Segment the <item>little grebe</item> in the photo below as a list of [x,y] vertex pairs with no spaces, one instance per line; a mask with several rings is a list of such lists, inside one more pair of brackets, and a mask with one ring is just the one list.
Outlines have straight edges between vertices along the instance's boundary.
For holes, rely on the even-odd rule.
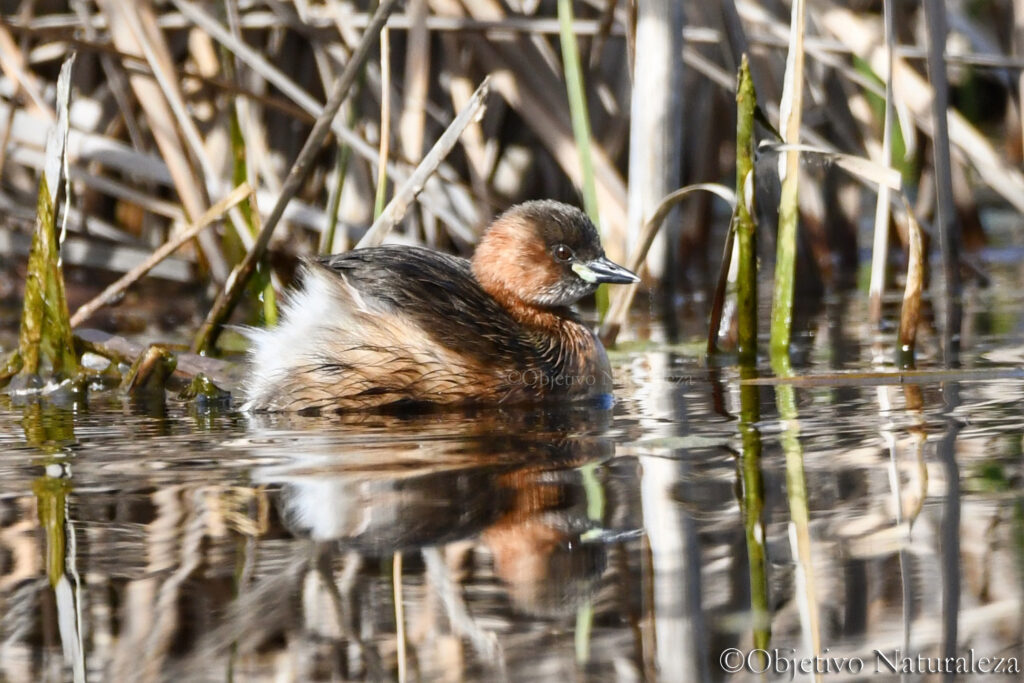
[[246,409],[280,411],[349,410],[401,404],[515,403],[553,399],[578,400],[611,394],[610,368],[605,349],[569,307],[604,283],[633,283],[639,278],[606,258],[593,223],[579,209],[554,201],[532,201],[510,208],[488,227],[471,261],[422,248],[395,245],[361,249],[305,262],[302,287],[283,308],[281,324],[270,330],[251,330],[251,376],[248,383]]

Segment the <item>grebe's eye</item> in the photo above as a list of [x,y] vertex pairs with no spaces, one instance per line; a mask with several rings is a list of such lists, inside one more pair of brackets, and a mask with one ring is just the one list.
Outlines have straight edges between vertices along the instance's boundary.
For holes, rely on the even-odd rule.
[[554,250],[554,255],[559,261],[566,262],[571,261],[574,255],[572,250],[568,247],[564,245],[557,245]]

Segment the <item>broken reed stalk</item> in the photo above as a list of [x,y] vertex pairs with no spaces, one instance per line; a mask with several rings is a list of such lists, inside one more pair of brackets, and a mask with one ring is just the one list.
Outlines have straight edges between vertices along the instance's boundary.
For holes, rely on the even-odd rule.
[[70,320],[71,327],[76,327],[86,320],[100,308],[115,300],[130,286],[139,280],[162,261],[198,235],[201,231],[218,220],[231,208],[237,205],[252,194],[252,189],[246,182],[237,187],[228,195],[212,206],[194,224],[184,231],[174,236],[158,248],[144,261],[113,283],[92,299],[78,308]]
[[[890,207],[890,189],[886,184],[880,184],[878,188],[873,241],[869,296],[869,320],[876,328],[881,322],[882,297],[884,290],[889,237]],[[886,70],[884,75],[885,81],[885,89],[882,143],[882,164],[892,165],[892,129],[894,113],[893,102],[893,53],[894,45],[892,0],[883,0],[885,51]]]
[[[57,203],[62,176],[67,167],[67,142],[69,127],[70,78],[75,57],[74,52],[62,65],[57,83],[57,120],[49,132],[46,145],[44,170],[40,178],[37,196],[37,212],[29,259],[19,336],[18,350],[9,357],[0,371],[0,386],[6,385],[16,373],[31,382],[43,372],[49,372],[56,378],[76,376],[80,370],[72,335],[60,258],[60,238],[56,228]],[[65,205],[70,200],[65,192]],[[65,217],[69,208],[65,206]]]
[[739,361],[741,365],[755,365],[757,358],[757,317],[758,307],[757,272],[757,243],[754,200],[755,194],[753,122],[757,99],[747,56],[743,54],[741,62],[737,87],[737,171],[735,229],[738,264],[737,287],[737,320]]
[[718,340],[721,329],[730,275],[732,269],[736,238],[736,219],[734,207],[732,216],[723,245],[723,254],[720,266],[719,273],[711,304],[708,327],[706,347],[706,353],[710,357],[718,352]]
[[[574,15],[571,0],[558,0],[557,11],[559,22],[563,68],[566,84],[571,124],[579,158],[581,173],[583,202],[586,213],[600,230],[600,214],[591,148],[591,133],[585,88],[577,40],[573,29]],[[608,290],[605,285],[600,285],[596,293],[597,309],[601,317],[607,314],[609,305]]]
[[944,57],[947,31],[946,12],[943,0],[924,0],[928,75],[934,93],[931,114],[933,126],[932,140],[936,187],[936,225],[938,229],[944,276],[945,320],[943,332],[943,362],[948,367],[958,366],[960,334],[962,312],[960,303],[961,287],[959,266],[960,254],[960,231],[954,207],[948,119],[949,90]]
[[356,80],[388,17],[397,8],[398,0],[382,0],[355,50],[348,61],[302,149],[291,168],[281,190],[280,195],[258,235],[253,246],[239,265],[232,272],[192,342],[192,352],[206,353],[213,347],[219,335],[221,326],[235,307],[256,267],[266,250],[273,232],[283,215],[287,204],[303,184],[313,167],[313,163],[320,152],[323,143],[330,131],[333,120]]
[[[799,168],[799,150],[789,148],[785,154],[785,165],[781,170],[782,179],[779,212],[778,231],[770,337],[770,349],[773,367],[777,374],[788,370],[788,355],[791,336],[796,254],[796,234],[799,215],[798,196]],[[790,37],[783,91],[780,104],[780,121],[783,140],[788,144],[798,144],[802,110],[804,57],[803,42],[805,27],[805,0],[793,0]]]
[[465,129],[482,115],[490,86],[489,75],[478,87],[464,107],[412,173],[398,190],[385,208],[356,246],[362,248],[380,245],[391,229],[401,221],[412,202],[422,190],[426,182],[454,147]]
[[908,260],[906,282],[898,334],[897,360],[900,368],[914,368],[916,333],[920,316],[920,310],[924,276],[924,265],[921,229],[905,198],[904,203],[908,219]]

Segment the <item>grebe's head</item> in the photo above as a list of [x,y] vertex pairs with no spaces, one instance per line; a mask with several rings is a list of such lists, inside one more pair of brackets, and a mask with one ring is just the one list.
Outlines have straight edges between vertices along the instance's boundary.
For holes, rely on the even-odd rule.
[[606,258],[596,228],[586,215],[576,208],[550,199],[523,203],[511,208],[496,219],[486,231],[473,257],[472,266],[475,277],[484,289],[499,301],[507,304],[520,303],[543,308],[569,306],[596,290],[600,283],[631,283],[639,281],[636,275]]

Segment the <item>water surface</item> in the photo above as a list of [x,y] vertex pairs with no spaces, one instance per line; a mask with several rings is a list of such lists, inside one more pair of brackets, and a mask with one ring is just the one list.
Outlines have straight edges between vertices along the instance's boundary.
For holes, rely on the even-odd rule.
[[[1019,379],[933,382],[917,386],[827,386],[779,391],[774,387],[742,388],[736,369],[708,370],[689,345],[657,342],[614,353],[618,401],[613,408],[344,417],[247,416],[227,409],[200,409],[181,402],[134,404],[109,391],[77,404],[0,404],[0,677],[5,680],[547,680],[751,680],[750,668],[789,666],[815,654],[860,661],[872,680],[897,677],[878,656],[1022,658],[1024,387]],[[1021,366],[1024,300],[1018,287],[998,286],[974,293],[967,306],[964,365],[969,368]],[[800,372],[871,368],[873,347],[856,324],[862,299],[832,301],[802,341]],[[749,657],[747,671],[723,671],[758,647],[776,658]],[[922,366],[934,367],[936,342],[924,332]],[[1005,264],[1003,285],[1016,280],[1015,264]]]

